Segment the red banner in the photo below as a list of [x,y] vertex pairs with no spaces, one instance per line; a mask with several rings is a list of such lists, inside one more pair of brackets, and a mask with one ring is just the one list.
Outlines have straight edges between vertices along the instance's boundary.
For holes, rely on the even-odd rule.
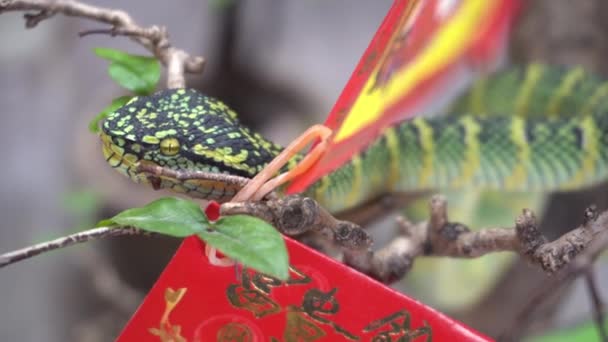
[[518,0],[396,0],[360,61],[326,121],[325,125],[334,130],[329,146],[318,162],[307,172],[293,181],[288,193],[300,192],[324,175],[340,167],[372,142],[389,125],[418,116],[436,113],[464,90],[479,73],[494,69],[501,59],[509,29],[519,6]]

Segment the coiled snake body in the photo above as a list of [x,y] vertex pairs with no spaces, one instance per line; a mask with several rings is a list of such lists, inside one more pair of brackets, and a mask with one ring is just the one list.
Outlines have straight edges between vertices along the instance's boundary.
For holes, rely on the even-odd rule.
[[[439,188],[457,189],[469,187],[515,191],[572,189],[596,183],[608,177],[608,84],[579,68],[567,69],[534,64],[523,68],[513,68],[479,80],[445,112],[430,118],[416,118],[388,128],[363,152],[355,156],[345,165],[322,178],[307,189],[305,194],[314,198],[332,212],[355,206],[378,194],[391,191],[418,191]],[[135,97],[124,106],[108,116],[102,127],[103,152],[110,165],[137,182],[150,182],[134,169],[142,161],[180,172],[190,170],[229,174],[251,178],[283,149],[240,124],[235,113],[222,102],[189,89],[163,91],[147,97]],[[228,200],[237,189],[220,183],[164,178],[159,185],[198,198]],[[301,158],[297,155],[287,167],[291,167]]]

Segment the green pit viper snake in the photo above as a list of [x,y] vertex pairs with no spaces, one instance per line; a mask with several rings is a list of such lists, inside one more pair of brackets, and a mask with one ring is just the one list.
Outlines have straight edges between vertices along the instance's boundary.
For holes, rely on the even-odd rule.
[[[444,112],[429,118],[417,118],[389,127],[364,151],[356,155],[346,164],[312,184],[304,193],[332,212],[354,207],[375,196],[387,192],[414,192],[433,189],[461,189],[470,187],[509,191],[535,191],[568,190],[591,185],[608,178],[608,83],[580,68],[569,69],[536,64],[523,67],[514,67],[480,79]],[[191,89],[163,90],[150,96],[135,97],[122,107],[108,115],[102,126],[103,154],[110,165],[136,182],[149,183],[147,179],[135,171],[135,166],[142,161],[177,171],[192,170],[234,175],[252,178],[281,151],[282,147],[241,125],[235,112],[219,100],[201,94]],[[235,189],[216,182],[193,182],[166,178],[159,186],[197,198],[227,201],[234,195]],[[302,156],[295,156],[285,168],[293,167]]]

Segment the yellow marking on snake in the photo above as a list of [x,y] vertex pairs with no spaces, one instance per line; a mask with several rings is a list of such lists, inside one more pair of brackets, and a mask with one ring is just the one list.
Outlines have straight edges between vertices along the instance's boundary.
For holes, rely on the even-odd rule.
[[417,128],[418,132],[420,146],[423,153],[423,160],[421,169],[420,174],[420,187],[423,188],[430,185],[431,183],[430,179],[433,174],[434,166],[433,168],[434,158],[434,146],[433,131],[432,127],[428,125],[425,121],[418,119],[412,121],[412,124]]
[[133,165],[138,162],[139,158],[136,155],[128,153],[122,156],[123,161],[127,162],[128,167],[129,166]]
[[142,138],[142,140],[143,142],[151,144],[158,144],[160,143],[160,139],[154,136],[148,135],[147,135]]
[[214,133],[216,131],[216,127],[211,127],[199,126],[198,129],[199,130],[203,133],[206,134]]
[[315,190],[315,196],[321,205],[327,205],[333,200],[327,195],[329,195],[328,188],[331,184],[329,177],[325,176],[327,177],[322,177],[319,182],[320,182],[316,189]]
[[479,115],[479,116],[487,114],[484,103],[484,98],[486,87],[486,82],[487,78],[485,77],[475,82],[473,86],[471,95],[469,98],[469,109],[471,110],[471,114]]
[[360,191],[362,186],[363,178],[362,171],[362,167],[361,163],[362,163],[360,155],[356,155],[352,158],[351,162],[353,169],[352,187],[347,196],[346,199],[347,206],[352,206],[358,200],[361,195]]
[[[147,112],[147,108],[143,108],[139,110],[136,115],[136,118],[140,120],[144,120],[144,122],[145,122],[149,121],[145,118],[145,116]],[[134,110],[136,109],[134,108],[133,108]]]
[[212,150],[207,147],[200,144],[196,144],[192,149],[195,154],[210,158],[218,162],[222,162],[235,168],[240,170],[249,171],[253,170],[255,172],[255,167],[249,167],[245,162],[248,156],[248,151],[243,149],[237,154],[233,154],[233,151],[231,147],[216,148]]
[[573,89],[578,82],[582,80],[585,74],[583,68],[579,67],[569,70],[565,78],[564,76],[560,85],[551,98],[547,107],[547,113],[549,117],[553,117],[559,114],[560,106],[567,96],[571,95]]
[[472,184],[472,179],[480,167],[480,146],[478,138],[478,135],[481,130],[481,128],[477,122],[472,117],[468,116],[462,118],[461,123],[464,128],[465,134],[464,138],[465,144],[465,153],[466,157],[462,164],[461,175],[452,181],[452,186],[459,187],[468,184]]
[[124,148],[120,147],[119,146],[115,144],[111,144],[110,147],[111,151],[119,155],[122,155],[124,152]]
[[595,173],[595,166],[599,156],[600,146],[598,146],[598,132],[596,124],[591,116],[586,116],[579,124],[579,126],[583,132],[583,149],[584,157],[583,155],[582,165],[573,176],[570,182],[567,183],[566,187],[576,187],[581,185],[579,184],[584,184],[586,177]]
[[117,156],[115,155],[108,160],[108,164],[113,167],[117,167],[120,163],[121,165],[122,160],[120,156]]
[[177,131],[174,129],[168,129],[170,130],[161,131],[157,131],[154,136],[157,138],[162,139],[168,136],[177,134]]
[[608,82],[605,82],[595,90],[594,94],[588,99],[584,105],[581,110],[581,115],[586,115],[593,114],[593,111],[602,99],[605,99],[608,95]]
[[400,150],[399,145],[398,138],[395,127],[389,127],[385,132],[386,139],[387,143],[388,152],[390,157],[389,174],[387,186],[388,189],[393,189],[401,177],[400,172]]
[[511,175],[505,179],[505,188],[508,190],[516,190],[525,189],[527,182],[526,162],[530,160],[530,149],[525,134],[525,121],[520,117],[514,117],[511,123],[511,138],[513,142],[518,148],[517,159],[515,168],[512,171]]
[[545,66],[538,64],[532,64],[527,68],[524,82],[522,85],[515,101],[515,116],[522,116],[528,113],[528,107],[534,91],[536,85],[542,76],[545,70]]

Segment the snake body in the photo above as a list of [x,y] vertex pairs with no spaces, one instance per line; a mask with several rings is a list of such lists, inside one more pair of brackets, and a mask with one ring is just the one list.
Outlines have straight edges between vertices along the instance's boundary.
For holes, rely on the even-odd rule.
[[[331,211],[338,211],[358,205],[376,195],[391,191],[411,192],[439,188],[456,189],[470,187],[511,191],[528,191],[567,190],[594,184],[608,177],[608,83],[578,68],[569,69],[533,64],[526,67],[512,68],[479,80],[446,111],[427,118],[420,117],[389,127],[367,148],[341,167],[312,184],[305,192]],[[230,174],[252,178],[283,149],[240,124],[235,113],[222,102],[189,89],[162,91],[148,97],[135,97],[124,106],[109,115],[103,124],[101,137],[105,156],[110,165],[137,182],[147,183],[146,178],[134,171],[134,166],[143,161],[174,170],[191,170]],[[165,178],[160,185],[198,198],[228,200],[236,190],[222,184]],[[301,157],[296,155],[286,168],[292,167]]]

